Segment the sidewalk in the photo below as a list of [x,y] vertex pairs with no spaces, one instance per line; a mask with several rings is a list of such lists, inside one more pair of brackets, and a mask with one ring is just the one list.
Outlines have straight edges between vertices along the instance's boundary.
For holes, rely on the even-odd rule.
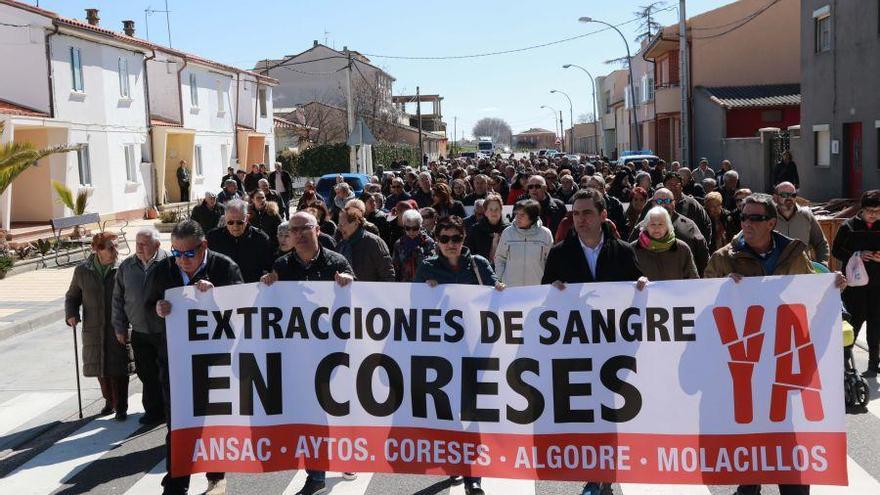
[[[0,340],[33,330],[49,323],[64,320],[64,298],[75,268],[75,264],[62,268],[52,267],[32,271],[8,277],[0,281]],[[141,226],[154,224],[154,220],[138,220],[130,222],[126,231],[132,253],[134,253],[135,233]],[[163,248],[170,249],[170,234],[160,234]]]

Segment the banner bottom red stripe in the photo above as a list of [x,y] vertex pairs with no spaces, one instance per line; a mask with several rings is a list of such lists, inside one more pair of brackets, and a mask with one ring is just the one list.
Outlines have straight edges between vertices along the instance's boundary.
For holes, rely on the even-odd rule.
[[266,472],[305,468],[335,471],[463,475],[524,479],[672,484],[698,484],[719,485],[751,483],[846,485],[846,437],[844,432],[819,432],[707,435],[679,435],[636,433],[555,434],[527,435],[492,433],[471,433],[421,428],[393,427],[355,427],[303,425],[278,425],[262,427],[234,426],[210,426],[175,430],[171,433],[173,474],[180,475],[202,472]]

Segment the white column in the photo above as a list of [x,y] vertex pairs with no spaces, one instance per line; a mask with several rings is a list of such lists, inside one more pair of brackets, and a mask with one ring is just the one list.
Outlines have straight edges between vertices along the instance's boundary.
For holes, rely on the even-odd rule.
[[[11,183],[4,193],[0,197],[0,228],[9,232],[11,225],[11,211],[12,187]],[[0,145],[12,142],[14,136],[12,123],[8,120],[6,120],[4,129],[2,134],[0,134]]]

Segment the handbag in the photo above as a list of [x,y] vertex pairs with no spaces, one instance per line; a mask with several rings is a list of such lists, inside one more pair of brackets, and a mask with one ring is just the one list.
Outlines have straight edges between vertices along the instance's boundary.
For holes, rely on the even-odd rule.
[[860,251],[855,251],[848,261],[846,267],[846,271],[847,285],[851,287],[859,287],[867,285],[869,281],[868,275],[863,262]]

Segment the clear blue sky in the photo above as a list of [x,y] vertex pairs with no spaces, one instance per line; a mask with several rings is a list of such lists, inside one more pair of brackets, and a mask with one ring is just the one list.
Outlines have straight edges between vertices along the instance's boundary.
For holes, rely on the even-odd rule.
[[[442,56],[481,53],[525,47],[574,36],[598,29],[598,25],[577,23],[579,16],[589,16],[616,24],[632,19],[639,6],[650,4],[649,0],[571,0],[543,2],[459,1],[436,2],[364,0],[326,1],[310,0],[169,0],[173,47],[242,68],[252,68],[256,60],[298,53],[310,47],[314,38],[323,42],[327,31],[328,44],[340,50],[345,45],[362,53],[411,56]],[[549,95],[550,88],[565,91],[572,97],[575,117],[592,109],[592,97],[588,80],[581,70],[560,68],[565,63],[581,64],[597,77],[616,68],[602,62],[625,55],[623,43],[612,30],[582,39],[519,53],[464,60],[415,61],[370,57],[372,61],[395,77],[394,94],[413,93],[418,84],[423,93],[438,93],[444,97],[442,111],[451,136],[454,116],[458,116],[458,135],[469,135],[474,122],[485,116],[503,117],[517,133],[531,127],[555,128],[550,111],[538,108],[543,104],[563,111],[568,126],[568,103],[562,95]],[[144,9],[164,9],[164,0],[41,0],[39,6],[69,17],[84,18],[84,8],[99,8],[102,26],[121,31],[122,19],[135,19],[138,37],[146,37]],[[154,14],[149,19],[150,39],[163,44],[168,41],[164,14]],[[730,2],[726,0],[687,0],[689,17]],[[678,21],[676,8],[657,14],[664,26]],[[621,27],[633,48],[637,22]],[[667,0],[665,7],[677,5],[679,0]]]

